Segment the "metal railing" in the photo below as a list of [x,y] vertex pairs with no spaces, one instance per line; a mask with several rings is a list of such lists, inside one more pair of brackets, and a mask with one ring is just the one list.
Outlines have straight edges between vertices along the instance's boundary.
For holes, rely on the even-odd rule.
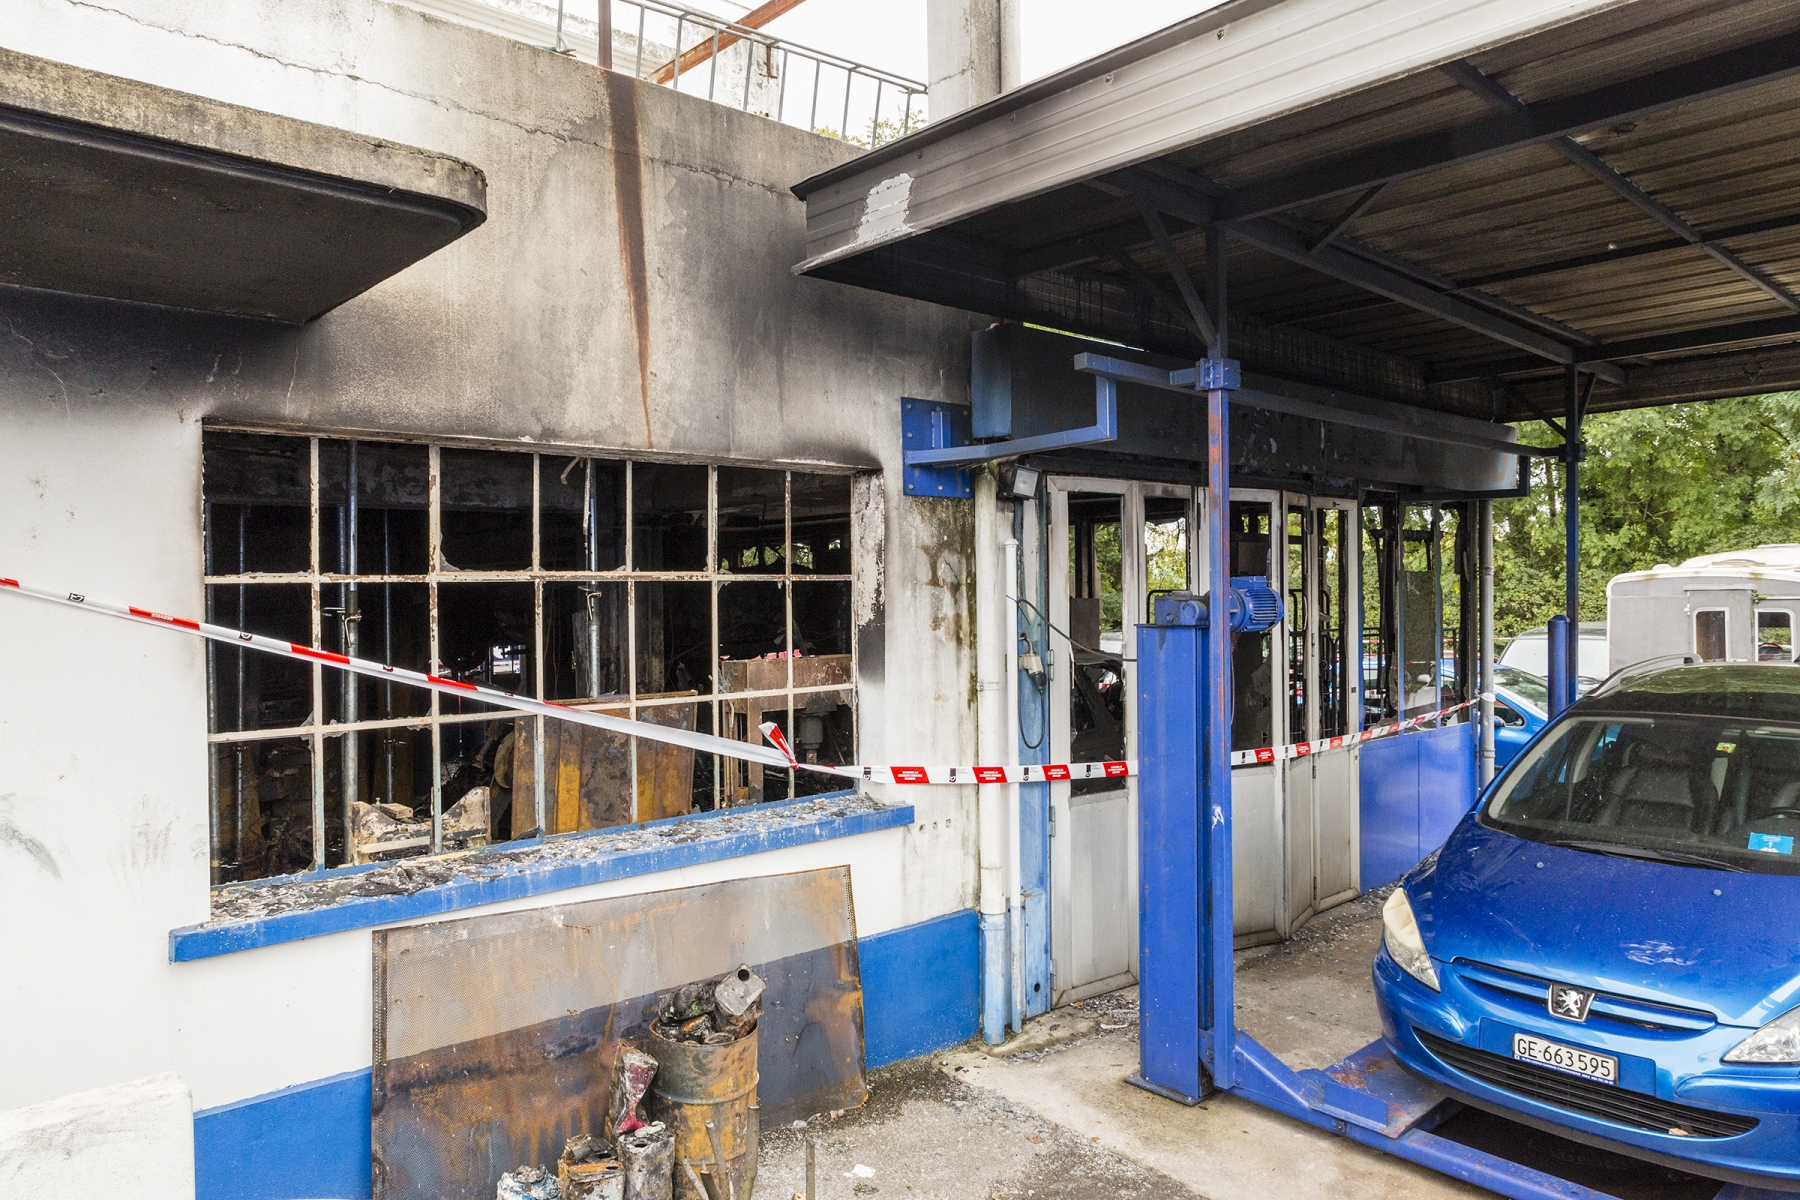
[[[917,129],[926,119],[927,85],[826,51],[809,48],[708,13],[659,0],[558,0],[552,49],[687,93],[865,147],[873,147]],[[539,6],[531,0],[485,0],[494,7],[516,13]]]

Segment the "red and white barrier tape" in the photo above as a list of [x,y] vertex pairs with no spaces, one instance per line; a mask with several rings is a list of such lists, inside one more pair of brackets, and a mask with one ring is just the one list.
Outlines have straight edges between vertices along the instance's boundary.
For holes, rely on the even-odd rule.
[[1420,727],[1427,723],[1450,715],[1470,707],[1480,701],[1478,697],[1448,708],[1349,734],[1282,746],[1233,751],[1230,764],[1234,766],[1272,763],[1276,761],[1311,756],[1323,752],[1352,746]]
[[784,753],[789,753],[791,765],[860,779],[869,782],[915,785],[933,784],[946,785],[1033,783],[1128,777],[1138,774],[1136,761],[1116,761],[1061,764],[1024,764],[1005,766],[886,766],[862,765],[843,767],[816,766],[792,761],[788,745],[780,729],[774,723],[764,723],[760,728],[765,737]]
[[[1063,782],[1130,777],[1139,774],[1135,760],[1056,764],[981,766],[829,765],[798,761],[779,727],[770,721],[759,728],[774,748],[601,714],[483,686],[316,649],[278,639],[101,600],[78,593],[59,592],[0,577],[0,592],[14,592],[138,623],[187,633],[209,640],[405,684],[511,709],[778,768],[788,767],[874,783],[906,785],[965,785]],[[1473,705],[1474,699],[1447,709],[1347,735],[1291,745],[1232,752],[1233,766],[1303,757],[1353,745],[1414,728]]]
[[138,623],[184,632],[220,643],[257,650],[292,659],[319,663],[349,672],[415,686],[470,700],[479,700],[503,708],[547,716],[631,736],[637,736],[778,767],[790,766],[791,759],[773,748],[591,712],[483,686],[316,649],[282,640],[98,599],[78,593],[57,592],[0,577],[0,593],[11,591]]

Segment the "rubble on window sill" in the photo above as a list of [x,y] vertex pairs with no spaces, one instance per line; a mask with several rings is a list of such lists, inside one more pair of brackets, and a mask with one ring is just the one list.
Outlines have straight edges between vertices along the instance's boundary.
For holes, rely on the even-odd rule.
[[294,876],[279,880],[219,886],[213,889],[209,928],[328,907],[357,898],[410,895],[429,888],[460,881],[498,877],[531,868],[592,859],[625,852],[727,839],[748,833],[762,833],[823,820],[885,811],[890,807],[864,794],[838,794],[811,800],[742,807],[661,822],[495,846],[431,857],[405,859],[353,870]]

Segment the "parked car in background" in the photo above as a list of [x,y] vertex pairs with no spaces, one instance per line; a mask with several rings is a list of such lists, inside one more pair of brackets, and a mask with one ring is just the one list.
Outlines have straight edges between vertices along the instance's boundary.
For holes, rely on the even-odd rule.
[[[1579,627],[1578,676],[1578,694],[1587,694],[1612,672],[1609,666],[1608,625],[1604,622],[1582,622]],[[1548,632],[1544,625],[1521,633],[1508,642],[1498,659],[1498,664],[1517,668],[1547,680],[1549,673]]]
[[1717,1178],[1794,1190],[1800,1175],[1800,947],[1788,918],[1800,903],[1800,674],[1778,664],[1686,665],[1615,677],[1557,718],[1499,777],[1438,851],[1408,874],[1387,901],[1373,977],[1386,1040],[1403,1066],[1469,1104],[1567,1136]]
[[1495,755],[1496,769],[1504,768],[1548,722],[1549,693],[1547,680],[1516,667],[1497,664],[1494,671],[1495,693]]

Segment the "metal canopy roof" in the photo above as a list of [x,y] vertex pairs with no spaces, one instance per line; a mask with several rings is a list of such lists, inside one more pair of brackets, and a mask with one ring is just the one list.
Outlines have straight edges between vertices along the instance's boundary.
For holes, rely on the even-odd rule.
[[1204,353],[1204,314],[1183,300],[1207,274],[1206,227],[1224,224],[1230,352],[1249,369],[1480,419],[1514,421],[1562,410],[1565,365],[1577,364],[1593,411],[1800,388],[1800,14],[1790,0],[1635,0],[1619,3],[1238,0],[891,143],[794,188],[808,205],[809,248],[798,272],[1195,358]]

